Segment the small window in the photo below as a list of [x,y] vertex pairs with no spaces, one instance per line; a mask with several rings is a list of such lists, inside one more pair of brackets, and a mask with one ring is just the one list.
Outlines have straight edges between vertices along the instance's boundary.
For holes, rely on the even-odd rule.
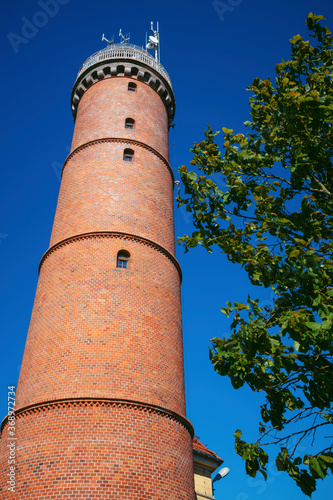
[[135,120],[131,118],[126,118],[125,123],[125,128],[132,129],[133,129],[135,124]]
[[132,149],[128,149],[128,148],[124,150],[123,159],[124,161],[128,161],[132,162],[134,157],[134,151]]
[[129,252],[122,250],[118,252],[117,257],[117,268],[128,268],[128,267],[130,256]]
[[137,88],[137,84],[132,82],[128,83],[128,91],[130,91],[135,92]]

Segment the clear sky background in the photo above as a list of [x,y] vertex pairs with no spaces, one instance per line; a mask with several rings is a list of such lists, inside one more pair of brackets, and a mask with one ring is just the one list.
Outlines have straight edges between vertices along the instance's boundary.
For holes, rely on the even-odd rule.
[[[243,122],[249,119],[249,93],[245,90],[255,77],[274,76],[275,65],[290,55],[290,38],[298,33],[307,38],[306,17],[309,12],[326,15],[328,28],[333,29],[333,2],[329,0],[224,0],[228,8],[224,13],[209,0],[170,0],[166,2],[137,1],[129,0],[123,3],[103,0],[57,0],[58,13],[40,16],[43,10],[37,0],[16,0],[12,2],[1,2],[0,12],[1,40],[1,88],[2,104],[1,157],[2,161],[0,191],[1,214],[0,227],[1,285],[0,419],[7,414],[7,386],[17,383],[38,277],[37,270],[40,259],[48,247],[59,188],[61,167],[69,151],[74,126],[70,108],[70,93],[80,66],[91,54],[106,47],[101,41],[102,33],[108,38],[114,34],[117,43],[119,28],[131,35],[131,43],[143,45],[152,20],[160,22],[161,40],[161,62],[170,74],[176,98],[175,139],[172,130],[170,136],[170,161],[173,167],[190,164],[192,143],[202,139],[207,122],[217,131],[224,126],[239,131],[243,130]],[[219,309],[229,300],[244,301],[251,290],[245,274],[218,252],[209,255],[200,248],[185,254],[179,246],[176,253],[184,274],[182,286],[187,412],[201,441],[220,455],[230,469],[230,474],[216,485],[216,500],[275,500],[303,499],[303,495],[290,478],[276,471],[270,462],[267,483],[260,478],[251,479],[246,476],[244,464],[234,451],[233,432],[240,427],[248,440],[255,440],[261,397],[247,389],[233,390],[229,381],[215,374],[208,358],[209,338],[228,335],[228,321]],[[191,233],[189,213],[176,209],[176,235]],[[313,500],[332,497],[333,477],[318,484]],[[272,297],[268,290],[253,290],[253,298],[259,297],[262,305]],[[301,452],[311,454],[311,444],[307,443]]]

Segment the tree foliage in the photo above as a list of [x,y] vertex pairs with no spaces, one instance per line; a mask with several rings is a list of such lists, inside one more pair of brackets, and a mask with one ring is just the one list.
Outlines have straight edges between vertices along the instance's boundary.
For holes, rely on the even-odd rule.
[[[248,297],[247,303],[228,303],[221,311],[232,320],[229,338],[213,338],[210,355],[214,368],[220,375],[228,376],[236,390],[246,384],[254,391],[263,391],[266,400],[262,407],[258,441],[246,444],[239,429],[234,433],[236,451],[246,462],[247,473],[254,477],[259,470],[265,477],[268,458],[266,445],[274,443],[280,448],[276,461],[277,470],[286,471],[309,497],[316,488],[316,480],[333,471],[333,456],[331,439],[321,450],[317,447],[316,433],[332,424],[333,371],[332,366],[333,296],[333,171],[332,167],[333,149],[332,125],[333,121],[333,35],[322,23],[323,17],[310,13],[306,21],[314,44],[297,35],[291,41],[291,59],[276,65],[276,81],[255,79],[249,88],[253,93],[250,99],[252,121],[244,122],[249,131],[246,135],[222,128],[224,141],[221,153],[210,126],[205,133],[205,140],[194,144],[192,164],[197,166],[198,174],[183,166],[180,170],[185,194],[178,194],[178,203],[192,213],[195,232],[179,238],[187,250],[200,244],[210,252],[215,245],[234,263],[238,263],[245,269],[252,284],[272,289],[273,298],[271,306],[262,307],[259,300]],[[314,453],[299,456],[300,442],[312,436]]]

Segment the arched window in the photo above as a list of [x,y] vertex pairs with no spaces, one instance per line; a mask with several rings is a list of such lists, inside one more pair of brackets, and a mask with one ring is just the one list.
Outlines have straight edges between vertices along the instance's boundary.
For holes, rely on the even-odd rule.
[[128,85],[128,91],[132,91],[135,92],[137,88],[137,84],[132,82],[129,82]]
[[125,123],[125,128],[132,129],[133,129],[135,124],[135,120],[131,118],[126,118]]
[[134,158],[134,151],[131,149],[127,148],[124,150],[123,159],[124,161],[128,161],[132,162]]
[[122,250],[118,252],[117,257],[117,268],[128,268],[129,260],[130,260],[130,256],[129,252],[125,251],[126,250]]

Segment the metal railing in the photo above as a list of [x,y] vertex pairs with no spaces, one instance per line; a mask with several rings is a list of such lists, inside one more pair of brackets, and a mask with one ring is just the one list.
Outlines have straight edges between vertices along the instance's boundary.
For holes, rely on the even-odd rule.
[[171,81],[167,72],[164,68],[149,52],[138,46],[131,44],[114,44],[91,55],[82,65],[78,73],[77,78],[90,66],[100,61],[115,58],[128,58],[138,60],[152,67],[162,74],[171,86]]

